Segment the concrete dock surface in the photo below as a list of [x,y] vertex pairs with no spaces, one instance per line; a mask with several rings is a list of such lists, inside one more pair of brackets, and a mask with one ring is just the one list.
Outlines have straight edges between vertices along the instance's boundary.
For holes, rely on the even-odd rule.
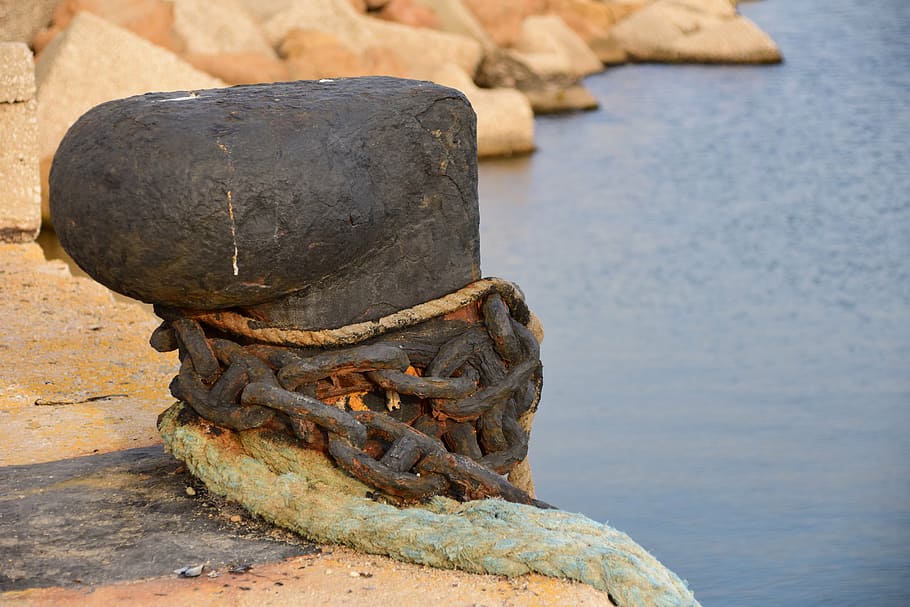
[[[178,366],[175,353],[159,354],[148,345],[148,337],[159,322],[146,306],[120,301],[101,285],[73,274],[62,260],[47,261],[39,244],[0,244],[0,488],[0,603],[16,605],[283,605],[303,601],[319,605],[463,605],[468,606],[611,605],[608,595],[583,584],[536,575],[508,578],[434,569],[356,552],[343,547],[320,545],[254,518],[237,505],[209,492],[163,449],[155,424],[158,414],[174,402],[167,387]],[[174,572],[203,565],[198,576],[186,577]]]

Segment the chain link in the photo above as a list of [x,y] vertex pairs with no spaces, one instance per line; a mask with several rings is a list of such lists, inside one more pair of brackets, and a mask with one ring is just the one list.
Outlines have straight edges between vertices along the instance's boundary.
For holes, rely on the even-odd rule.
[[503,291],[475,289],[477,297],[453,313],[441,311],[417,323],[371,335],[361,344],[330,349],[261,343],[244,335],[226,335],[223,328],[211,328],[194,318],[198,312],[155,308],[164,321],[149,341],[159,351],[180,350],[181,368],[171,384],[171,393],[209,422],[236,431],[266,427],[293,434],[304,447],[326,451],[340,468],[398,502],[412,502],[440,494],[463,500],[497,497],[510,501],[549,507],[510,483],[505,476],[527,456],[528,433],[520,422],[537,407],[542,379],[538,341],[527,327],[530,315],[514,287]]

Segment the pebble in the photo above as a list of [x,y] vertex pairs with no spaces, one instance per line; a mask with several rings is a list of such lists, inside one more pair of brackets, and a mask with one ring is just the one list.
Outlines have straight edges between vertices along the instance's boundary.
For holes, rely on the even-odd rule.
[[186,494],[189,496],[195,496],[196,492],[194,488],[187,486],[185,489]]
[[196,577],[200,576],[204,568],[204,564],[200,565],[194,566],[186,566],[174,571],[178,575],[181,577]]

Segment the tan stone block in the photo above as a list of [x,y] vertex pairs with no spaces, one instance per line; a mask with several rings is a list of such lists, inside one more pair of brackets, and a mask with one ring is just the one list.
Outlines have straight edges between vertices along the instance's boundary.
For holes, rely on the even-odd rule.
[[174,31],[182,41],[187,53],[199,55],[232,54],[255,54],[275,57],[275,52],[264,36],[258,25],[239,0],[173,0]]
[[464,5],[472,13],[487,32],[497,46],[504,47],[511,47],[521,34],[522,23],[527,16],[545,13],[548,4],[547,0],[463,0]]
[[[293,4],[294,0],[239,0],[246,10],[258,23],[263,24],[276,14],[289,8]],[[366,10],[365,6],[362,1],[358,2],[351,2],[355,9],[362,13]]]
[[622,46],[609,34],[601,38],[595,38],[588,43],[591,49],[602,63],[606,66],[611,65],[616,65],[624,63],[628,60],[628,56]]
[[385,47],[369,47],[357,52],[351,49],[333,34],[316,30],[303,30],[295,28],[289,32],[282,42],[279,51],[280,55],[285,58],[292,79],[313,79],[378,75],[405,77],[409,75],[408,70],[398,55],[392,49]]
[[700,21],[697,15],[682,7],[657,3],[648,6],[625,19],[612,28],[611,35],[616,42],[632,59],[642,61],[672,61],[677,58],[670,48],[674,40],[683,35],[683,31],[692,31],[705,25],[717,23],[716,19],[708,17]]
[[32,99],[27,101],[12,103],[0,103],[0,132],[2,139],[0,146],[0,243],[19,243],[31,241],[37,236],[41,223],[39,175],[37,143],[37,101]]
[[91,14],[83,12],[78,14],[63,33],[56,37],[40,55],[36,68],[39,127],[39,149],[41,157],[51,156],[68,128],[86,111],[103,102],[153,91],[172,91],[224,87],[224,82],[194,68],[172,53]]
[[32,45],[38,55],[61,32],[67,28],[71,20],[80,12],[88,12],[124,29],[129,30],[152,43],[177,53],[182,51],[182,43],[173,31],[173,6],[168,0],[61,0],[54,11],[51,25],[33,37]]
[[0,0],[0,41],[12,41],[29,43],[33,36],[49,23],[58,0]]
[[482,44],[485,49],[494,46],[493,41],[471,11],[466,8],[461,0],[415,0],[416,3],[433,10],[437,16],[438,26],[440,30],[473,38]]
[[713,15],[718,17],[729,18],[736,16],[736,0],[664,0],[664,1],[684,7],[695,12]]
[[367,70],[366,75],[383,75],[406,78],[412,75],[398,53],[391,48],[387,47],[378,46],[365,48],[362,54],[363,60]]
[[422,27],[435,29],[439,29],[439,20],[433,10],[412,0],[391,0],[375,13],[375,16],[381,19],[414,27]]
[[291,77],[295,79],[313,79],[360,76],[368,73],[368,69],[360,54],[353,51],[332,34],[315,30],[294,29],[289,32],[280,46],[280,53],[286,60]]
[[474,73],[481,60],[483,49],[477,41],[464,36],[422,28],[416,28],[368,17],[357,13],[346,0],[295,0],[288,8],[276,14],[266,22],[264,29],[269,40],[274,45],[278,46],[292,29],[317,30],[333,34],[347,47],[358,53],[381,47],[393,49],[412,78],[430,78],[439,65],[453,62],[470,74]]
[[782,60],[780,52],[774,41],[750,21],[736,14],[735,9],[727,0],[658,0],[618,23],[611,31],[611,36],[632,59],[643,61],[722,63],[774,63]]
[[672,48],[688,61],[710,63],[744,63],[748,64],[777,63],[782,59],[779,48],[769,36],[750,20],[744,17],[737,17],[725,21],[718,26],[676,39]]
[[231,85],[287,81],[289,77],[288,67],[273,54],[247,53],[217,53],[215,54],[190,54],[184,55],[184,59],[197,68]]
[[607,0],[549,0],[549,11],[553,14],[557,15],[584,40],[591,45],[607,36],[611,27],[623,18],[638,9],[645,2],[637,3],[631,3],[627,1]]
[[563,75],[570,78],[580,78],[603,70],[603,65],[587,44],[559,17],[555,15],[538,16],[534,15],[526,18],[523,23],[520,37],[516,41],[514,48],[518,55],[530,65],[535,66],[538,73],[545,77],[559,76]]
[[525,94],[530,102],[535,114],[548,114],[597,109],[599,104],[596,98],[581,84],[569,85],[571,86],[546,88],[524,91]]
[[31,52],[25,43],[17,42],[0,42],[0,103],[11,103],[30,100],[35,96],[35,90],[34,63]]
[[440,66],[432,79],[439,84],[460,90],[467,96],[477,116],[477,135],[478,153],[479,157],[506,156],[528,153],[535,149],[534,138],[534,116],[531,105],[525,95],[516,90],[507,88],[483,89],[476,86],[466,72],[452,63]]

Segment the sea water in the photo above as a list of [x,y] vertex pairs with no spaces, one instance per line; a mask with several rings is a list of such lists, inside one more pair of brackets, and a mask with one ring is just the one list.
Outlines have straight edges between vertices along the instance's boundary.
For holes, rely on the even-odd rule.
[[602,105],[596,112],[537,119],[538,152],[529,158],[482,162],[480,174],[483,273],[516,280],[544,324],[544,392],[532,439],[531,455],[539,496],[627,532],[688,582],[704,605],[910,606],[910,1],[768,0],[739,6],[783,48],[784,65],[747,67],[632,65],[609,70],[585,81]]

